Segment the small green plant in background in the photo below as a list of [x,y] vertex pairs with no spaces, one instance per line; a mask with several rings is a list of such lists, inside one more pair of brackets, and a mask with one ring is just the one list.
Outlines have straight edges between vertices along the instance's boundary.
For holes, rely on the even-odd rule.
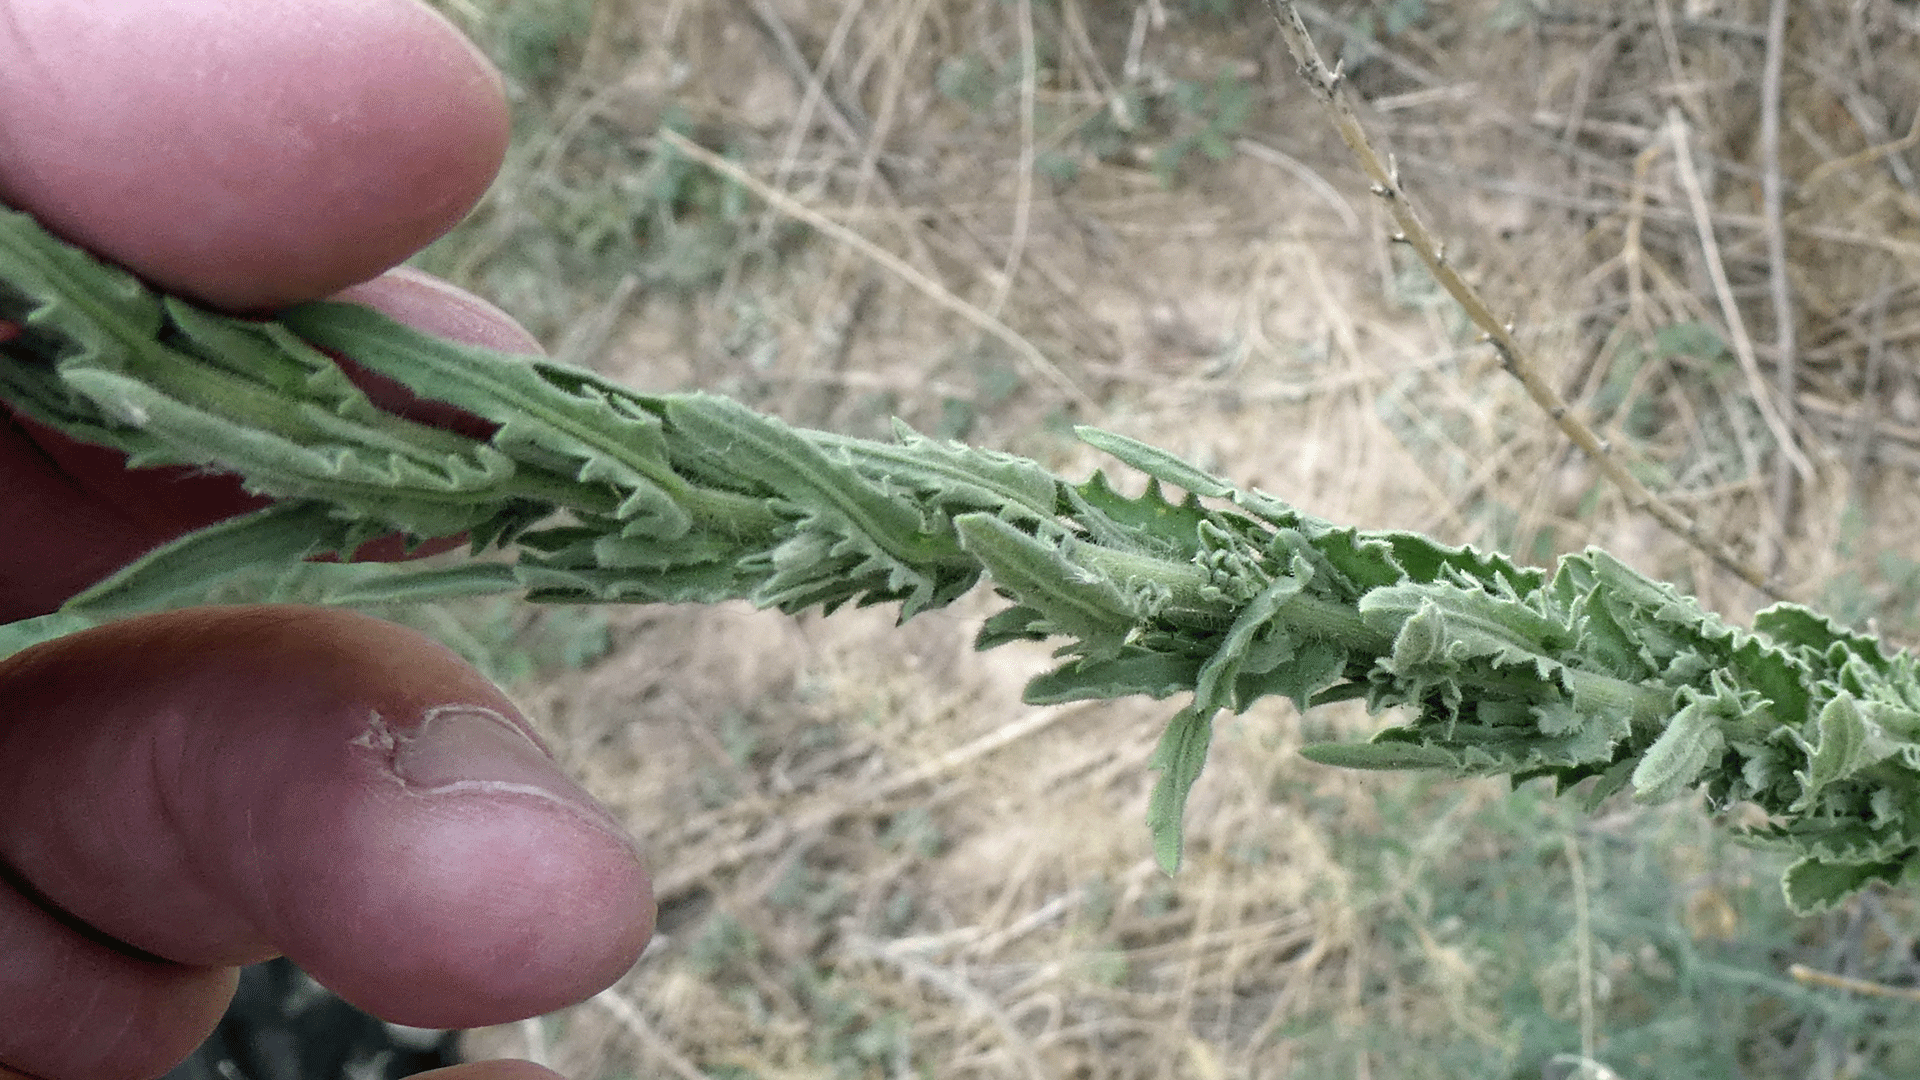
[[1364,8],[1353,15],[1348,22],[1348,32],[1341,56],[1342,63],[1348,70],[1357,70],[1371,57],[1377,43],[1397,36],[1424,23],[1430,14],[1427,0],[1371,0]]
[[[1641,810],[1629,827],[1619,817],[1601,826],[1539,784],[1495,794],[1437,780],[1378,788],[1376,818],[1402,824],[1390,831],[1357,827],[1345,806],[1310,811],[1350,877],[1339,897],[1377,943],[1368,977],[1424,1000],[1449,1003],[1452,1040],[1382,1021],[1359,1037],[1408,1080],[1484,1077],[1529,1080],[1542,1075],[1542,1064],[1581,1040],[1582,986],[1603,1023],[1596,1055],[1621,1076],[1740,1080],[1807,1052],[1802,1044],[1844,1034],[1859,1071],[1820,1074],[1894,1078],[1920,1054],[1912,1003],[1838,997],[1798,985],[1782,971],[1781,950],[1820,941],[1809,962],[1897,983],[1906,977],[1903,954],[1859,947],[1872,916],[1856,912],[1797,918],[1773,887],[1781,859],[1740,845],[1684,803]],[[1300,1076],[1343,1075],[1355,1043],[1332,1001],[1304,1011],[1282,1031]],[[1571,846],[1581,861],[1586,890],[1579,897],[1567,854]],[[1883,915],[1897,924],[1911,920],[1911,905],[1897,900]]]
[[490,56],[508,84],[509,96],[521,102],[543,92],[551,92],[577,58],[592,30],[596,1],[592,0],[428,0],[460,25],[465,33]]
[[[412,260],[420,269],[469,282],[513,309],[538,338],[557,342],[588,313],[579,300],[584,292],[615,296],[637,288],[681,292],[711,286],[731,264],[754,253],[773,257],[792,230],[773,229],[764,245],[751,242],[745,192],[642,132],[624,130],[607,121],[595,120],[579,125],[568,142],[557,150],[538,138],[516,143],[504,171],[516,175],[491,213],[467,221]],[[670,110],[660,118],[661,127],[691,136],[694,128],[685,116]]]
[[674,105],[639,118],[583,108],[582,59],[597,17],[595,0],[439,0],[437,6],[475,40],[502,72],[514,113],[515,132],[500,178],[479,212],[411,260],[416,267],[465,284],[505,306],[542,341],[561,342],[594,311],[581,298],[629,295],[636,289],[681,292],[708,287],[741,258],[774,257],[793,232],[784,226],[760,235],[749,228],[744,191],[652,138],[662,128],[693,138],[700,134],[692,119]]
[[[1037,120],[1041,132],[1064,132],[1045,138],[1035,163],[1036,171],[1059,186],[1078,180],[1083,158],[1132,165],[1145,162],[1165,185],[1173,186],[1190,176],[1199,162],[1221,163],[1235,156],[1234,141],[1245,132],[1257,94],[1249,71],[1225,64],[1210,78],[1175,77],[1147,64],[1114,88],[1114,97],[1098,108],[1068,113],[1045,111]],[[967,52],[944,59],[936,70],[935,87],[944,98],[965,108],[980,123],[1012,123],[1011,101],[1018,96],[1023,72],[1017,59],[996,65],[977,53]],[[1239,8],[1246,0],[1194,0],[1189,14],[1218,19]],[[1052,62],[1053,44],[1043,39],[1036,53],[1044,71]]]
[[1167,97],[1178,117],[1173,139],[1155,154],[1154,170],[1166,184],[1174,184],[1193,155],[1197,154],[1212,162],[1223,162],[1235,156],[1234,139],[1244,131],[1254,97],[1253,89],[1246,77],[1234,69],[1222,69],[1211,82],[1180,80],[1174,82]]
[[[1197,161],[1220,163],[1235,156],[1234,142],[1246,129],[1256,92],[1248,76],[1236,67],[1222,67],[1212,79],[1143,79],[1120,86],[1117,100],[1082,120],[1074,133],[1079,146],[1095,160],[1131,162],[1139,148],[1150,147],[1149,164],[1162,183],[1172,187],[1191,175]],[[1055,152],[1041,162],[1041,168],[1055,182],[1069,182],[1078,175],[1073,158]]]
[[1823,608],[1848,625],[1869,629],[1898,640],[1911,641],[1920,636],[1920,560],[1899,550],[1879,550],[1863,564],[1859,559],[1860,536],[1867,524],[1857,512],[1850,512],[1844,519],[1837,552],[1849,567],[1828,582],[1820,600]]

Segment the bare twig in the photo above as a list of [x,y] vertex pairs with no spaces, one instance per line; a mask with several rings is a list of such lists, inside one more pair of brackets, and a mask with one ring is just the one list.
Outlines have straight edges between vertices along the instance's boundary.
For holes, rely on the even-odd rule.
[[1584,863],[1577,836],[1570,831],[1563,836],[1563,847],[1568,863],[1574,897],[1576,924],[1576,957],[1579,982],[1579,1015],[1582,1059],[1594,1060],[1597,1044],[1597,1030],[1593,978],[1592,933],[1589,898]]
[[[1783,422],[1790,433],[1795,422],[1798,366],[1794,305],[1788,274],[1783,205],[1784,199],[1780,160],[1780,121],[1788,0],[1771,0],[1762,86],[1762,110],[1760,144],[1765,229],[1769,261],[1770,294],[1774,310],[1776,362],[1775,383]],[[1774,531],[1767,565],[1777,574],[1785,554],[1785,524],[1793,518],[1796,487],[1790,454],[1783,453],[1776,461],[1771,501],[1783,527]]]
[[1004,261],[990,299],[983,307],[986,313],[997,318],[1011,292],[1024,252],[1029,232],[1035,164],[1035,121],[1037,82],[1037,59],[1031,0],[1018,0],[1016,14],[1019,32],[1022,72],[1020,91],[1020,124],[1021,146],[1016,175],[1016,191],[1010,236]]
[[614,989],[608,989],[594,996],[591,1001],[609,1013],[647,1052],[665,1065],[669,1072],[683,1080],[706,1080],[707,1075],[683,1055],[662,1035],[650,1023],[640,1009]]
[[1669,110],[1668,117],[1678,176],[1693,213],[1705,263],[1737,359],[1764,420],[1782,451],[1805,480],[1813,480],[1811,463],[1800,453],[1792,432],[1760,370],[1756,351],[1734,296],[1714,231],[1712,211],[1693,161],[1686,121],[1677,108]]
[[656,137],[677,151],[736,182],[777,209],[867,257],[943,307],[1010,347],[1035,371],[1082,405],[1092,406],[1092,398],[1026,338],[995,317],[957,295],[910,264],[857,233],[765,183],[736,164],[664,127]]
[[1788,969],[1795,981],[1805,984],[1910,1002],[1920,1002],[1920,990],[1904,987],[1898,987],[1812,969],[1800,964],[1794,964]]
[[1918,112],[1907,134],[1895,140],[1874,145],[1854,154],[1825,162],[1811,172],[1800,186],[1798,194],[1800,199],[1805,200],[1813,190],[1842,172],[1859,167],[1879,158],[1902,153],[1920,143],[1920,112]]
[[1495,315],[1481,296],[1449,263],[1444,249],[1424,223],[1402,187],[1396,165],[1376,152],[1346,93],[1342,73],[1328,68],[1310,37],[1293,0],[1265,0],[1280,26],[1281,34],[1314,95],[1328,111],[1340,135],[1371,182],[1371,190],[1385,204],[1399,231],[1393,240],[1410,245],[1435,279],[1482,331],[1505,367],[1565,434],[1623,494],[1633,510],[1643,512],[1750,585],[1777,599],[1784,594],[1766,573],[1747,562],[1724,543],[1705,535],[1696,522],[1653,493],[1615,457],[1612,447],[1575,414],[1516,340],[1511,324]]
[[1892,290],[1889,274],[1884,269],[1872,306],[1869,322],[1867,358],[1861,380],[1861,390],[1854,406],[1853,429],[1848,455],[1849,507],[1864,508],[1867,489],[1867,466],[1872,454],[1878,421],[1880,386],[1886,351],[1885,319]]

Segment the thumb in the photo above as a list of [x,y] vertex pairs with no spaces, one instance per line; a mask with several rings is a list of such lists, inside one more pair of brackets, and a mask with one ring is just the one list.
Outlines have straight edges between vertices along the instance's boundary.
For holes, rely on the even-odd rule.
[[[182,1006],[177,971],[228,967],[284,953],[349,1002],[392,1021],[424,1027],[474,1027],[536,1014],[590,996],[628,969],[652,931],[651,889],[636,852],[612,818],[557,768],[507,698],[445,649],[413,632],[341,610],[281,606],[194,609],[129,620],[39,646],[0,665],[0,830],[0,881],[44,918],[0,931],[0,938],[71,938],[21,957],[106,945],[123,962],[86,967],[58,963],[0,978],[0,1016],[31,1017],[47,1000],[110,1000],[131,1013],[204,1024],[205,1008]],[[47,1077],[120,1074],[100,1065],[99,1031],[77,1031],[69,1016],[0,1033],[0,1061]]]

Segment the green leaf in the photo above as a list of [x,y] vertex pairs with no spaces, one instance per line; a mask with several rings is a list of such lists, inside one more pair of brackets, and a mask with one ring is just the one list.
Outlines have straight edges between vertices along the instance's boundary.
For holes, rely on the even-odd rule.
[[688,511],[676,498],[686,487],[668,463],[661,419],[642,406],[640,396],[584,371],[424,337],[381,314],[355,305],[314,302],[282,312],[282,321],[304,340],[355,358],[360,365],[401,382],[421,396],[451,404],[500,425],[492,444],[528,466],[569,475],[588,486],[603,482],[618,491],[618,516],[665,540],[681,534],[691,525]]
[[57,610],[49,614],[15,621],[0,625],[0,661],[31,647],[97,626],[100,621],[75,612]]
[[135,613],[165,609],[198,602],[211,584],[258,568],[296,564],[309,555],[350,548],[349,530],[320,503],[281,503],[191,533],[159,548],[68,600],[61,610],[101,622]]
[[1184,812],[1190,791],[1205,765],[1211,739],[1213,710],[1189,705],[1177,713],[1169,723],[1150,760],[1149,767],[1159,773],[1149,801],[1147,820],[1157,863],[1169,875],[1177,873],[1182,860]]
[[1202,663],[1196,658],[1163,654],[1141,649],[1129,649],[1114,657],[1102,659],[1085,658],[1076,660],[1029,680],[1022,700],[1031,705],[1046,705],[1085,700],[1109,700],[1141,694],[1158,700],[1195,687]]
[[1210,711],[1237,707],[1232,694],[1239,673],[1261,636],[1286,633],[1276,622],[1286,604],[1302,590],[1305,583],[1300,577],[1287,576],[1277,579],[1242,609],[1214,654],[1202,665],[1195,687],[1195,706]]
[[1388,771],[1421,770],[1456,770],[1460,763],[1453,754],[1439,747],[1408,742],[1378,741],[1367,743],[1321,743],[1302,746],[1300,753],[1307,759],[1324,765],[1365,770]]
[[[691,395],[670,401],[666,411],[672,426],[712,458],[725,458],[728,473],[765,486],[821,525],[816,557],[845,560],[835,565],[835,576],[863,578],[878,576],[885,584],[870,587],[906,596],[904,617],[946,602],[971,585],[974,576],[964,570],[945,575],[928,572],[927,563],[961,564],[957,547],[942,537],[914,502],[864,478],[843,455],[829,452],[779,421],[753,413],[735,401],[711,395]],[[778,595],[776,586],[764,595]]]
[[1233,691],[1234,708],[1244,709],[1259,698],[1276,695],[1289,698],[1301,712],[1305,712],[1322,692],[1341,683],[1349,664],[1349,652],[1344,646],[1322,639],[1306,638],[1297,642],[1289,660],[1266,671],[1241,674]]
[[989,511],[1007,520],[1024,524],[1053,523],[1063,484],[1037,463],[1012,455],[969,447],[961,443],[925,437],[898,419],[894,421],[895,444],[810,432],[807,437],[816,444],[845,453],[866,481],[919,492],[948,516],[971,511]]
[[[314,589],[302,598],[303,602],[353,606],[424,603],[516,592],[524,587],[512,566],[502,563],[473,562],[451,566],[422,568],[403,563],[301,563],[299,576]],[[295,580],[286,583],[297,588],[303,581]]]
[[1016,641],[1043,641],[1050,633],[1046,626],[1045,616],[1038,610],[1021,605],[1014,605],[993,614],[986,619],[976,637],[973,647],[979,651],[985,651]]
[[1089,426],[1076,426],[1074,432],[1083,442],[1110,455],[1149,476],[1202,497],[1227,498],[1236,493],[1234,486],[1195,467],[1169,452],[1120,434]]
[[1499,667],[1530,666],[1541,680],[1554,678],[1564,665],[1558,658],[1573,642],[1572,632],[1563,622],[1530,607],[1518,598],[1438,583],[1382,587],[1369,592],[1359,603],[1359,611],[1370,626],[1396,636],[1388,664],[1391,670],[1408,675],[1434,667],[1457,669],[1469,661],[1484,661]]
[[1803,809],[1812,806],[1819,793],[1828,785],[1851,776],[1855,771],[1880,757],[1869,750],[1870,728],[1858,703],[1851,696],[1842,695],[1828,702],[1819,714],[1815,723],[1816,734],[1805,773],[1797,773],[1804,787],[1803,795],[1793,805],[1792,809]]
[[1896,883],[1906,874],[1908,865],[1905,860],[1867,863],[1835,863],[1808,857],[1794,862],[1783,875],[1783,891],[1788,905],[1797,915],[1808,916],[1831,910],[1853,894],[1877,882]]
[[1104,474],[1096,471],[1085,483],[1068,488],[1067,495],[1090,540],[1100,545],[1144,552],[1163,558],[1191,559],[1199,553],[1199,527],[1211,519],[1206,510],[1194,502],[1174,503],[1165,498],[1157,480],[1149,480],[1146,491],[1138,498],[1129,498],[1113,490]]
[[1716,698],[1703,695],[1690,695],[1666,729],[1646,752],[1630,778],[1638,800],[1645,803],[1664,801],[1675,796],[1698,779],[1700,775],[1725,749],[1725,740],[1719,726],[1722,720],[1721,705]]
[[1036,538],[990,515],[975,513],[953,519],[964,550],[976,557],[999,586],[1018,597],[1022,606],[1041,613],[1055,632],[1079,638],[1091,658],[1115,658],[1139,613],[1126,594],[1111,581],[1096,575],[1070,559],[1063,546],[1073,541],[1049,541]]

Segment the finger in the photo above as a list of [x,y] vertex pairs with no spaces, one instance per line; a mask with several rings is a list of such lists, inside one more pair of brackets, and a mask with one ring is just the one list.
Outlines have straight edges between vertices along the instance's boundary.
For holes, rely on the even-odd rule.
[[231,311],[267,310],[324,296],[383,272],[443,233],[471,209],[497,171],[507,144],[508,118],[498,74],[456,29],[417,0],[0,0],[0,199],[28,212],[64,238],[92,249],[164,288]]
[[530,1062],[511,1060],[497,1060],[460,1065],[416,1074],[413,1080],[560,1080],[559,1074]]
[[[230,969],[180,966],[130,954],[64,924],[17,890],[0,885],[0,1015],[0,1060],[46,1078],[80,1077],[89,1080],[136,1080],[157,1074],[186,1056],[213,1031],[234,991],[235,973]],[[13,1075],[0,1065],[0,1079]]]
[[[0,490],[8,494],[8,513],[0,516],[0,547],[8,556],[0,565],[0,621],[48,613],[77,592],[157,546],[199,528],[266,505],[269,500],[247,494],[236,477],[180,467],[129,470],[121,452],[78,442],[8,409],[0,412]],[[412,327],[451,340],[512,353],[541,353],[539,342],[501,309],[459,288],[406,267],[339,293],[334,299],[368,306]],[[383,409],[480,439],[490,437],[493,426],[459,409],[414,397],[403,385],[342,359],[350,375]],[[355,554],[359,559],[386,560],[402,557],[403,545],[395,538],[373,541]],[[412,555],[428,554],[452,544],[413,550]]]
[[[598,992],[631,966],[651,931],[651,889],[635,851],[612,819],[552,764],[507,699],[444,648],[404,629],[349,613],[311,607],[202,608],[131,620],[38,646],[0,665],[0,789],[9,792],[9,815],[0,825],[0,860],[46,905],[97,934],[173,963],[198,967],[240,964],[283,952],[349,1002],[392,1021],[424,1027],[478,1027],[551,1010]],[[114,993],[163,1000],[171,987],[122,970]],[[79,1053],[69,1033],[54,1032],[41,1054]],[[58,969],[27,973],[25,984],[69,985]],[[0,997],[0,1017],[24,1004]]]

